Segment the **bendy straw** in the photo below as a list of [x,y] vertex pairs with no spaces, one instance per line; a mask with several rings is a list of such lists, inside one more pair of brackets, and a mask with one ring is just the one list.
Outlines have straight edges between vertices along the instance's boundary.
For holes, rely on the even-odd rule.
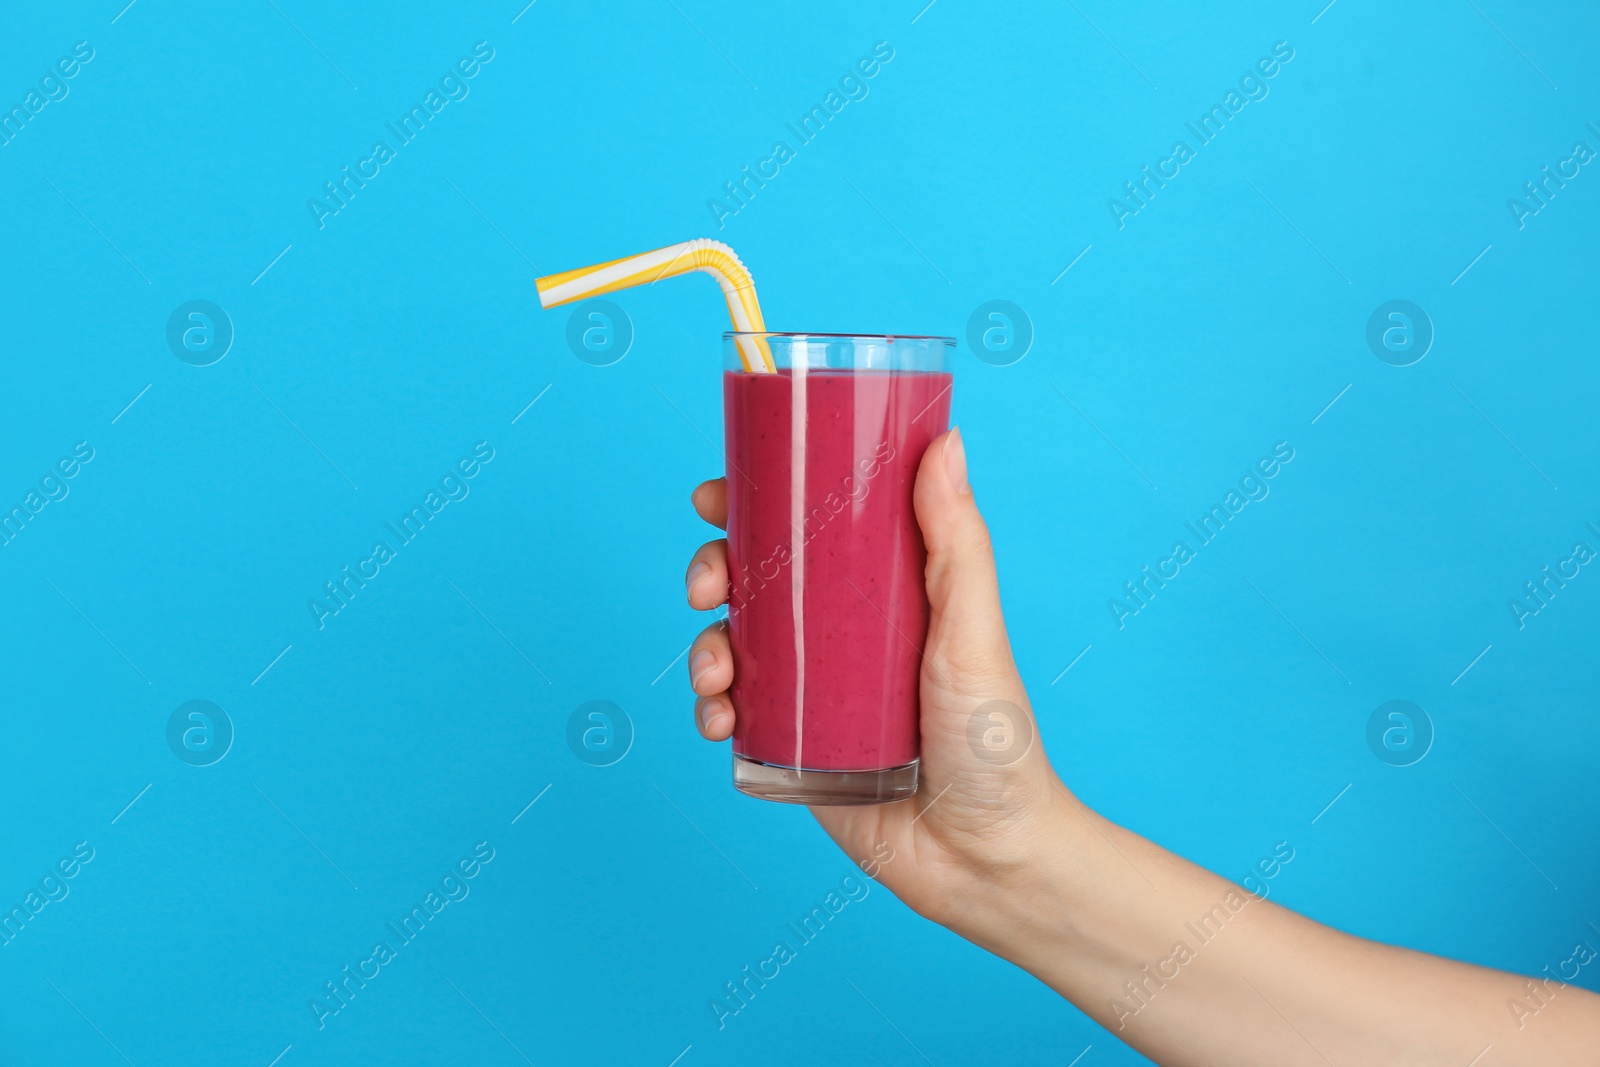
[[[542,307],[549,308],[695,271],[712,275],[721,286],[735,331],[742,333],[762,333],[765,328],[751,275],[730,247],[718,241],[697,239],[616,260],[537,278],[536,285]],[[742,364],[747,371],[774,372],[776,367],[764,337],[742,337],[738,339]]]

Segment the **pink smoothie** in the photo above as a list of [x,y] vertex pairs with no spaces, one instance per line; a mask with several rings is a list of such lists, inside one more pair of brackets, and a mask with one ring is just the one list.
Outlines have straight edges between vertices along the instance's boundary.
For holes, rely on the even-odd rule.
[[[724,381],[729,498],[730,634],[735,665],[736,754],[766,763],[815,770],[876,770],[906,765],[918,757],[918,679],[929,614],[924,585],[925,550],[913,509],[911,488],[928,442],[948,427],[951,379],[949,373],[812,369],[801,375],[727,372]],[[803,396],[804,419],[797,435],[793,417]],[[791,462],[801,444],[803,471]]]

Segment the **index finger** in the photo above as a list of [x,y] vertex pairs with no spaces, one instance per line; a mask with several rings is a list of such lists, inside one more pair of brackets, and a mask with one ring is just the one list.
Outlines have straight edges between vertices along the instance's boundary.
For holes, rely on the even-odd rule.
[[728,507],[726,478],[718,478],[704,482],[695,489],[691,495],[691,501],[697,514],[704,520],[720,528],[726,529]]

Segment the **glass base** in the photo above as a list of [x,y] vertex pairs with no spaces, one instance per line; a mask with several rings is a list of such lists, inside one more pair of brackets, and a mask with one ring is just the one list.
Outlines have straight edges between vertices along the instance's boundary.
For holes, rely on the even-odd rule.
[[736,788],[749,795],[771,801],[811,805],[875,805],[910,799],[918,789],[919,760],[902,766],[879,770],[841,771],[800,769],[765,763],[734,754],[733,778]]

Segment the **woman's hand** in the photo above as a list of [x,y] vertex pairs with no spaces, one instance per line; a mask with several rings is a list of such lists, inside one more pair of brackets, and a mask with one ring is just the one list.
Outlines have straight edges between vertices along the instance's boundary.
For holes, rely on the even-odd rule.
[[[908,802],[862,807],[813,806],[812,813],[841,848],[920,914],[948,924],[983,885],[1023,870],[1044,837],[1041,824],[1070,802],[1042,752],[1025,690],[1013,662],[1000,604],[989,534],[969,487],[963,443],[956,429],[931,442],[920,464],[913,499],[928,552],[925,580],[932,613],[921,668],[921,777],[918,795]],[[738,712],[729,693],[735,671],[725,624],[719,622],[707,628],[692,645],[688,661],[699,729],[711,741],[731,737]],[[703,611],[727,601],[730,582],[726,539],[705,543],[693,556],[686,577],[689,604]],[[726,479],[700,484],[691,497],[698,515],[723,528],[727,518]]]
[[[921,788],[910,801],[869,807],[813,807],[815,818],[848,854],[916,911],[1028,970],[1124,1040],[1165,1066],[1235,1063],[1249,1067],[1343,1064],[1473,1065],[1594,1063],[1600,1043],[1600,997],[1549,978],[1530,980],[1344,935],[1260,898],[1085,809],[1056,778],[1042,751],[1002,618],[988,531],[971,495],[960,434],[955,430],[932,441],[921,462],[913,495],[927,550],[926,585],[932,611],[920,678]],[[695,640],[688,660],[700,732],[713,741],[730,737],[739,712],[728,695],[735,671],[724,624],[717,623]],[[690,605],[706,611],[725,603],[730,592],[726,542],[718,539],[697,551],[686,576]],[[726,483],[721,478],[696,488],[693,505],[705,520],[723,527],[727,517]]]

